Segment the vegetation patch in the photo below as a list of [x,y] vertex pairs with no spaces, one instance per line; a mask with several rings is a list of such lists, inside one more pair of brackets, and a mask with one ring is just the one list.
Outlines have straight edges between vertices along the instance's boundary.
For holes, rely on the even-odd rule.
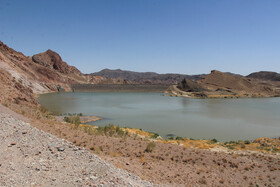
[[64,119],[65,122],[69,123],[74,124],[76,128],[79,127],[80,123],[81,125],[80,116],[65,116]]
[[147,146],[145,150],[145,152],[151,152],[155,149],[156,145],[154,142],[150,142]]
[[212,138],[211,143],[217,143],[219,141],[217,139],[213,139]]
[[155,133],[152,133],[152,135],[150,137],[155,139],[159,137],[159,134]]
[[124,137],[128,135],[128,131],[126,131],[122,130],[119,126],[115,126],[111,124],[108,125],[103,127],[98,127],[96,130],[97,134],[104,135],[112,137],[114,136],[115,137]]
[[185,141],[184,140],[184,138],[182,137],[177,136],[176,139],[177,140]]

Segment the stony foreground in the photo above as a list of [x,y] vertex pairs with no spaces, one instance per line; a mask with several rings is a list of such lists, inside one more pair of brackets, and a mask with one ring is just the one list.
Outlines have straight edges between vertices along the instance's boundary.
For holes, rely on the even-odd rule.
[[0,152],[0,186],[152,186],[150,182],[143,181],[139,178],[117,168],[101,159],[97,156],[81,148],[77,147],[70,143],[39,130],[22,121],[15,119],[8,114],[1,113],[0,116],[0,141],[1,145]]

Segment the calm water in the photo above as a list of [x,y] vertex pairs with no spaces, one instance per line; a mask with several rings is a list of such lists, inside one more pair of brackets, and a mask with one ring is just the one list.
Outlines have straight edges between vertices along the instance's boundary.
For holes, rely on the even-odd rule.
[[97,115],[105,119],[93,124],[102,126],[112,123],[123,127],[126,126],[134,128],[140,128],[146,131],[156,132],[165,137],[166,134],[172,134],[183,137],[212,139],[213,138],[224,141],[233,140],[248,140],[266,136],[269,137],[280,137],[280,98],[248,99],[194,99],[178,97],[168,97],[164,96],[160,93],[114,93],[60,93],[40,95],[39,102],[51,111],[57,113],[82,113],[85,115]]

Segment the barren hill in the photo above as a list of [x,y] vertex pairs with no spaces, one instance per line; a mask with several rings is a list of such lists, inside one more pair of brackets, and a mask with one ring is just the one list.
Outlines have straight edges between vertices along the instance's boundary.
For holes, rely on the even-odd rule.
[[201,78],[204,76],[202,75],[194,75],[174,74],[160,74],[153,72],[141,72],[127,71],[119,69],[113,70],[108,69],[104,69],[99,72],[93,73],[90,75],[101,76],[107,78],[123,79],[126,80],[131,81],[135,83],[162,84],[176,84],[185,78],[186,79],[196,80]]
[[221,72],[216,70],[212,70],[210,74],[206,75],[203,79],[199,80],[198,82],[203,84],[210,85],[210,87],[214,86],[221,87],[229,89],[238,90],[251,89],[256,85],[250,81],[251,80],[244,77],[243,77],[230,74]]
[[[36,93],[55,91],[62,88],[67,89],[69,84],[76,83],[92,83],[113,82],[122,83],[120,79],[107,79],[100,76],[84,75],[80,71],[64,62],[58,54],[51,50],[41,53],[30,58],[12,49],[0,42],[0,138],[1,142],[0,157],[0,186],[72,186],[152,186],[153,184],[142,180],[132,174],[123,171],[105,162],[93,154],[98,154],[118,167],[140,176],[145,179],[163,186],[167,184],[174,186],[194,185],[223,186],[274,186],[279,183],[279,154],[274,152],[279,151],[279,139],[259,139],[253,142],[249,142],[250,146],[245,143],[235,142],[228,144],[215,143],[211,140],[192,140],[184,138],[168,141],[152,138],[151,134],[137,129],[122,130],[114,127],[104,128],[104,133],[91,126],[82,125],[78,126],[59,122],[47,111],[39,107],[36,98]],[[265,85],[261,82],[238,76],[230,75],[217,71],[213,71],[203,79],[197,81],[187,80],[182,82],[188,94],[200,94],[209,97],[217,94],[235,97],[249,93],[248,97],[258,93],[265,94],[256,96],[273,96],[274,87],[269,84]],[[253,145],[271,153],[267,155],[247,152],[243,147],[249,148]],[[8,106],[19,114],[6,110]],[[65,140],[59,139],[43,131],[48,132]],[[21,120],[30,120],[31,126]],[[231,149],[236,149],[230,151],[226,148],[226,144]],[[107,136],[113,132],[113,136]],[[114,136],[115,132],[120,136]]]
[[[31,58],[26,56],[20,52],[18,52],[4,44],[0,40],[0,103],[7,105],[11,108],[15,107],[14,110],[22,110],[26,107],[25,111],[29,111],[32,107],[37,107],[37,102],[35,98],[35,94],[48,93],[48,92],[64,90],[70,90],[70,84],[81,84],[79,83],[88,84],[97,83],[108,80],[99,76],[84,75],[76,68],[67,64],[56,52],[49,50],[45,52],[35,55]],[[21,105],[21,107],[17,106]]]
[[248,75],[247,77],[250,78],[258,79],[263,80],[278,81],[280,81],[280,74],[276,72],[265,71],[261,71],[259,72],[255,72]]
[[78,69],[74,67],[69,65],[65,62],[62,59],[56,52],[49,50],[45,52],[35,55],[31,58],[28,57],[21,53],[14,50],[1,42],[0,43],[0,66],[3,70],[10,74],[15,80],[23,83],[23,85],[28,87],[36,93],[41,93],[46,92],[50,90],[56,91],[58,86],[68,90],[69,84],[86,83],[94,83],[98,82],[98,79],[103,79],[99,77],[90,76],[82,74]]
[[199,80],[195,81],[188,80],[188,81],[185,80],[178,85],[178,88],[189,93],[190,96],[199,97],[269,97],[276,96],[280,95],[280,90],[273,84],[266,83],[253,79],[252,79],[238,75],[230,74],[214,70],[203,78]]

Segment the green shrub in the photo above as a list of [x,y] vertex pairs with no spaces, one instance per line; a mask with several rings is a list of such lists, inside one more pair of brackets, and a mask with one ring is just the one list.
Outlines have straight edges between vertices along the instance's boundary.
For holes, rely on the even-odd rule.
[[230,149],[235,149],[234,146],[230,145],[226,146]]
[[246,144],[250,144],[251,142],[247,140],[243,142]]
[[147,146],[145,150],[147,152],[152,152],[156,146],[157,145],[153,142],[150,142]]
[[245,149],[243,148],[245,148],[247,147],[243,144],[242,143],[241,148]]
[[80,120],[80,116],[65,116],[64,119],[64,121],[75,125],[77,127],[80,125],[81,121]]
[[181,137],[177,136],[176,139],[176,140],[180,140],[184,141],[185,140]]
[[128,135],[128,132],[126,131],[121,130],[121,128],[119,126],[115,127],[114,125],[110,124],[108,125],[107,125],[103,127],[99,127],[96,129],[97,133],[102,135],[119,137],[124,137]]
[[150,137],[155,139],[159,137],[159,134],[155,133],[152,133],[154,134]]
[[95,130],[95,128],[91,126],[84,126],[83,129],[84,127],[84,132],[85,132],[90,135],[94,134]]
[[212,139],[211,142],[216,143],[219,141],[216,139]]

